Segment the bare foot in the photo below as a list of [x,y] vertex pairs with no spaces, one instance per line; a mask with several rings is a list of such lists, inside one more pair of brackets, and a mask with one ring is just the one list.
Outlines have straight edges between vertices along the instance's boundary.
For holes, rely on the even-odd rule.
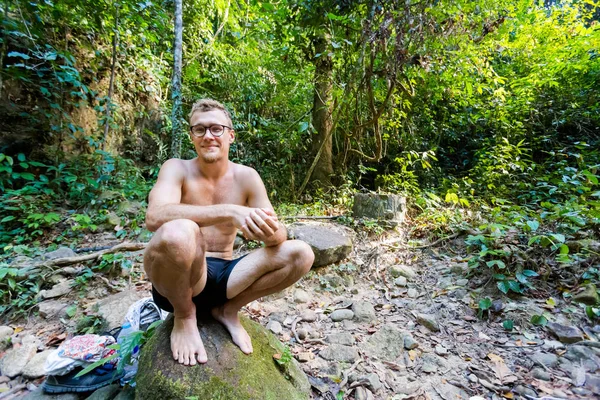
[[196,361],[203,363],[207,363],[207,355],[203,345],[197,325],[197,321],[195,315],[187,318],[174,317],[174,324],[171,336],[171,347],[174,359],[180,363],[186,365],[196,365]]
[[230,334],[234,343],[246,354],[251,354],[253,350],[250,336],[243,327],[238,316],[237,310],[234,312],[228,312],[224,305],[222,306],[213,308],[211,312],[213,317],[227,328]]

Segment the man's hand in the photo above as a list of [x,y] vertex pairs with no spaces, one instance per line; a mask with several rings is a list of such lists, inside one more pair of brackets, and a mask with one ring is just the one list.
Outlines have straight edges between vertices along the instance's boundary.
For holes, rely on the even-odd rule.
[[234,223],[238,228],[240,228],[246,239],[263,241],[264,242],[274,235],[274,234],[280,227],[277,216],[271,209],[265,208],[254,208],[238,206],[235,208]]

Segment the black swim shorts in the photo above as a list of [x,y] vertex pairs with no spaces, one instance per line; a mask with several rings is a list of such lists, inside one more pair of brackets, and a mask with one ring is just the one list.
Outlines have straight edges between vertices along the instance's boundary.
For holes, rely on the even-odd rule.
[[[206,257],[207,269],[207,281],[204,290],[192,299],[198,310],[198,312],[203,311],[207,311],[213,308],[224,304],[228,299],[226,295],[227,283],[230,275],[233,269],[239,261],[245,257],[245,255],[237,259],[229,260],[212,257]],[[174,310],[172,305],[167,298],[160,294],[153,286],[152,291],[153,301],[162,309],[169,312],[173,312]]]

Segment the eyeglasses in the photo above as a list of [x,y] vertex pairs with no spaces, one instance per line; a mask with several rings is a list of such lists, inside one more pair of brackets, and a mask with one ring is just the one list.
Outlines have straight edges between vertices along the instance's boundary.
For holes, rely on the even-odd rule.
[[209,130],[214,137],[219,137],[223,135],[225,128],[234,129],[230,127],[225,125],[218,124],[214,124],[207,127],[202,125],[199,124],[192,126],[191,125],[190,130],[191,134],[196,137],[203,137]]

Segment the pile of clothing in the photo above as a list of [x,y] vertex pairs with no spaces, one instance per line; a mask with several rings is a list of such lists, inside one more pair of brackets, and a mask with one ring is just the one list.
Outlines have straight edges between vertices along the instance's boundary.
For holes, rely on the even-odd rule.
[[[118,380],[123,385],[131,383],[137,372],[137,360],[140,350],[136,348],[131,358],[133,363],[122,368],[118,368],[121,359],[120,355],[113,345],[123,342],[127,336],[134,332],[144,331],[155,321],[164,320],[168,314],[160,309],[150,297],[138,301],[130,307],[121,328],[116,332],[112,334],[99,335],[91,334],[76,336],[62,343],[60,347],[51,354],[46,361],[45,367],[47,378],[43,385],[44,391],[49,393],[90,392],[107,385]],[[101,360],[112,357],[110,360],[103,363],[84,375],[76,377],[82,370]]]

